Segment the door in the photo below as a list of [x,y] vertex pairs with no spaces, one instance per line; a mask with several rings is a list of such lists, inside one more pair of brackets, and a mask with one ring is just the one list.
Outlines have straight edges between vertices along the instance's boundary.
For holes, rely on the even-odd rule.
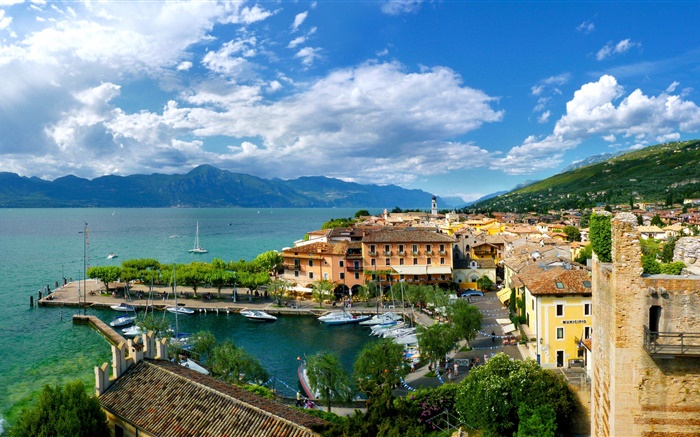
[[560,350],[558,351],[556,351],[556,357],[557,367],[563,367],[564,365],[564,351]]

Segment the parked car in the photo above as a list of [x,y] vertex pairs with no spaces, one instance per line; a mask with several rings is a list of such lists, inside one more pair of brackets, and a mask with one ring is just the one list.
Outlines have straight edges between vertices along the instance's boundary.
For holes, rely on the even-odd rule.
[[461,292],[460,297],[464,298],[476,296],[480,296],[482,297],[484,296],[483,292],[478,290],[472,289],[466,289]]

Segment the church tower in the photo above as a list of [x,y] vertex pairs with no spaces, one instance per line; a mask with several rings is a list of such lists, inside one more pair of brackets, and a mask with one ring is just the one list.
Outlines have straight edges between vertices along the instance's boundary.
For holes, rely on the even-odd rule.
[[436,196],[432,196],[431,210],[431,214],[433,217],[437,217],[438,213]]

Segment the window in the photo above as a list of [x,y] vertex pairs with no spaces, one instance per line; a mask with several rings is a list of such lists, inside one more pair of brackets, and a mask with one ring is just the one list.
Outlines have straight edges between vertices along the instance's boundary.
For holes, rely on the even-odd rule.
[[311,259],[308,260],[308,265],[311,267],[313,267],[313,260]]
[[339,260],[339,267],[343,268],[344,266],[344,260]]
[[441,254],[444,254],[445,252],[445,246],[444,244],[440,244],[439,246],[439,250]]
[[390,265],[390,258],[386,258],[385,261],[385,265],[388,266]]
[[404,245],[402,244],[401,243],[398,247],[399,254],[400,253],[404,253]]
[[591,314],[591,304],[584,304],[584,315],[586,316],[590,316]]
[[328,281],[329,277],[328,273],[324,273],[323,276],[326,281],[327,279]]
[[559,317],[563,317],[564,315],[564,305],[562,304],[557,304],[556,307],[556,316]]
[[564,337],[564,328],[562,327],[557,327],[556,330],[556,337],[558,340],[562,340]]
[[309,279],[313,279],[314,277],[314,273],[312,272],[308,272],[308,275]]
[[445,264],[445,259],[446,258],[442,257],[440,259],[440,264],[443,265]]
[[372,245],[369,246],[370,255],[371,254],[377,253],[376,252],[376,246],[372,244]]
[[358,261],[354,261],[354,269],[356,270],[360,268],[360,262]]
[[564,284],[560,281],[556,281],[555,284],[556,284],[556,288],[559,289],[564,289]]
[[430,265],[431,263],[431,258],[427,258],[426,260],[426,264]]
[[585,328],[584,326],[584,339],[589,339],[591,336],[591,328],[590,326],[586,326]]
[[354,275],[354,279],[359,279],[360,277],[359,272],[355,272]]
[[413,258],[413,265],[418,265],[418,260],[417,258]]
[[294,275],[295,277],[299,277],[299,270],[295,270],[294,273]]
[[417,281],[418,281],[418,275],[414,275],[414,280]]
[[376,259],[374,258],[372,258],[370,262],[371,266],[375,266],[376,264]]
[[531,309],[534,310],[535,308],[535,299],[533,298],[531,302]]
[[342,271],[339,275],[340,279],[343,280],[345,279],[345,273],[343,272]]
[[403,281],[405,279],[405,275],[401,274],[400,277],[400,281]]
[[426,253],[429,253],[427,254],[431,253],[432,250],[430,249],[432,249],[430,244],[426,244]]
[[385,243],[384,248],[385,253],[389,253],[390,251],[390,245],[386,244]]
[[412,252],[415,254],[419,253],[418,252],[418,246],[417,244],[413,244],[412,247]]
[[399,260],[399,265],[404,265],[404,260],[405,259],[401,258]]

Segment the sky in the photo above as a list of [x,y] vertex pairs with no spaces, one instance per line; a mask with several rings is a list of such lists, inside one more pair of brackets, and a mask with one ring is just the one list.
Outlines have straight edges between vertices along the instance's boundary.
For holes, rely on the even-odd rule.
[[700,39],[696,35],[700,2],[419,1],[414,0],[226,2],[222,1],[36,1],[0,0],[0,171],[51,180],[70,174],[89,179],[105,175],[184,174],[201,164],[269,179],[320,175],[363,184],[391,184],[470,201],[493,192],[511,189],[523,181],[544,179],[591,155],[631,150],[666,142],[700,138]]

